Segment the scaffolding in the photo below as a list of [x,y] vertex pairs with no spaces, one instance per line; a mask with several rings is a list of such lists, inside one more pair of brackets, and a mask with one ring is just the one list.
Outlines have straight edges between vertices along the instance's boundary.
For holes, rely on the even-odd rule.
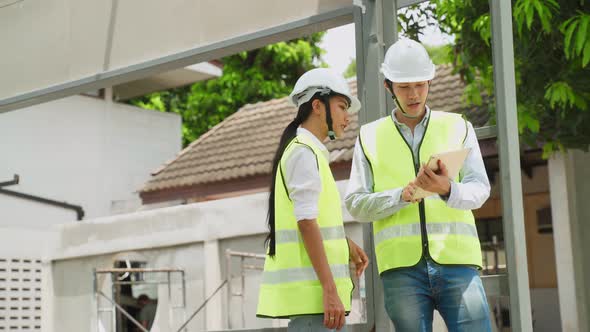
[[[225,253],[226,263],[226,282],[228,286],[227,300],[229,309],[233,297],[239,297],[242,302],[242,308],[244,304],[246,285],[245,287],[246,271],[250,270],[259,271],[263,271],[263,265],[246,264],[246,259],[253,259],[257,261],[262,260],[263,263],[266,256],[267,255],[234,251],[227,249]],[[236,292],[233,291],[232,283],[232,279],[234,276],[232,272],[231,262],[233,257],[238,257],[240,260],[240,265],[239,274],[241,285],[241,290]],[[244,310],[242,309],[241,314],[242,328],[246,328],[245,315]],[[227,314],[227,320],[228,328],[232,329],[231,315]]]
[[[146,328],[141,325],[135,318],[116,301],[117,286],[124,285],[155,284],[153,285],[167,284],[168,303],[172,303],[172,278],[173,274],[179,274],[181,282],[181,304],[177,305],[173,304],[169,306],[170,314],[169,316],[172,321],[175,311],[180,311],[183,321],[186,321],[186,287],[185,274],[184,270],[177,268],[114,268],[110,269],[94,269],[93,274],[93,281],[96,305],[97,328],[99,332],[101,322],[100,317],[102,312],[110,312],[111,316],[110,325],[113,332],[117,331],[117,310],[134,324],[138,328],[143,332],[149,332]],[[165,274],[165,280],[139,280],[123,281],[118,279],[120,274],[131,274],[133,273],[152,274],[156,273],[161,274]],[[99,289],[98,280],[100,274],[110,275],[111,289],[111,298]],[[109,307],[100,307],[100,298],[107,300],[112,305]],[[185,323],[178,331],[183,331],[186,325]]]

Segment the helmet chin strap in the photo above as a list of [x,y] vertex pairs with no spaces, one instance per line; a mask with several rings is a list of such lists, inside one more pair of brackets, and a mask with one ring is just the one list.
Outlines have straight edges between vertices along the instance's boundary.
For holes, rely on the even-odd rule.
[[324,103],[326,111],[326,121],[328,128],[328,136],[331,140],[335,140],[336,138],[335,133],[333,129],[333,125],[332,120],[328,94],[321,93],[323,103]]
[[388,80],[389,81],[387,81],[390,88],[390,93],[391,91],[392,96],[391,96],[398,109],[400,110],[402,115],[407,118],[414,119],[420,117],[408,114],[403,108],[397,98],[393,90],[392,82]]
[[392,93],[392,98],[396,104],[397,108],[400,110],[402,115],[407,118],[414,119],[421,117],[418,115],[410,115],[409,113],[405,112],[401,105],[395,96],[396,95]]

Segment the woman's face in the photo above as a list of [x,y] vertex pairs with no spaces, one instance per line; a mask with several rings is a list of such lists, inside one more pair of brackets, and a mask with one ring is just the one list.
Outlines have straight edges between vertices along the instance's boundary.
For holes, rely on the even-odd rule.
[[333,130],[334,130],[336,136],[340,138],[344,136],[345,129],[349,124],[350,120],[348,111],[349,105],[348,101],[345,97],[341,96],[334,96],[329,99],[330,104],[330,108],[332,119]]

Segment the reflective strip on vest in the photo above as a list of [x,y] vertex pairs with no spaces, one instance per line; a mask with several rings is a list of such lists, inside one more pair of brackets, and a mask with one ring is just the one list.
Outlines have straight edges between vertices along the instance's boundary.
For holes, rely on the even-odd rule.
[[[279,230],[275,231],[275,235],[276,243],[279,244],[298,242],[304,241],[300,238],[298,229],[291,229],[289,230]],[[328,240],[345,239],[345,234],[343,226],[335,226],[333,227],[324,227],[320,228],[321,235],[323,240]]]
[[[262,284],[276,284],[292,282],[312,281],[319,280],[313,267],[305,267],[303,268],[292,268],[273,271],[264,271],[262,279]],[[348,265],[331,265],[330,268],[334,279],[343,278],[350,278]]]
[[[448,223],[426,223],[427,234],[459,235],[464,235],[478,238],[476,226],[460,222],[452,222]],[[421,236],[420,223],[416,221],[416,223],[396,225],[383,229],[375,235],[375,241],[376,245],[389,239],[406,236]]]

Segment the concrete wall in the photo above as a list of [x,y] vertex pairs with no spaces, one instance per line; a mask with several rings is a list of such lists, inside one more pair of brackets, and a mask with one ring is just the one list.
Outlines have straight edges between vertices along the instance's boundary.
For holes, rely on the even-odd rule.
[[[114,262],[120,254],[102,255],[55,261],[52,265],[52,289],[53,293],[48,304],[53,310],[51,325],[54,331],[98,331],[98,319],[105,332],[114,331],[111,327],[113,322],[111,314],[107,312],[97,315],[97,304],[93,287],[93,269],[99,269],[112,268]],[[158,301],[157,318],[153,325],[163,331],[168,331],[169,321],[177,329],[189,314],[204,301],[204,284],[203,247],[200,243],[180,246],[136,251],[135,255],[141,255],[148,264],[147,268],[182,268],[185,273],[185,283],[186,309],[180,309],[170,313],[168,304],[178,305],[182,303],[182,290],[179,275],[172,275],[172,294],[169,298],[167,284],[158,285]],[[112,299],[112,286],[109,274],[99,274],[98,279],[98,289]],[[197,331],[205,329],[205,313],[201,312],[188,326],[189,330]],[[145,279],[165,281],[166,273],[153,273],[145,275]],[[99,296],[100,306],[106,308],[112,307],[111,303]]]
[[[180,118],[176,115],[143,110],[90,97],[76,96],[8,113],[0,113],[0,182],[12,179],[14,174],[20,175],[20,183],[6,189],[82,206],[88,219],[109,215],[118,208],[112,202],[138,202],[136,191],[149,179],[149,174],[175,155],[181,148]],[[54,226],[61,223],[75,223],[76,215],[74,211],[0,194],[0,259],[7,262],[44,261],[55,252],[55,243],[62,233]],[[51,264],[44,264],[40,275],[41,283],[33,280],[38,278],[22,277],[22,267],[9,268],[3,277],[7,280],[18,280],[3,292],[3,299],[0,307],[11,309],[0,316],[13,317],[11,326],[30,326],[36,330],[44,329],[51,324],[51,316],[30,313],[30,308],[53,306],[51,296],[45,296],[37,289],[52,290]],[[84,291],[89,285],[84,284],[67,294]],[[125,206],[132,209],[140,207],[137,203]],[[74,276],[80,271],[71,269]],[[68,280],[68,274],[64,272],[62,276]],[[74,295],[70,300],[76,302],[74,298],[82,295]]]
[[554,225],[555,253],[557,264],[557,274],[559,293],[560,312],[563,331],[588,331],[590,327],[590,287],[588,283],[590,279],[590,242],[586,239],[590,237],[590,206],[587,201],[590,194],[590,167],[590,153],[575,150],[556,154],[549,160],[552,212]]
[[[148,180],[151,172],[173,157],[181,149],[181,120],[177,115],[145,110],[121,104],[109,103],[92,97],[76,96],[12,112],[0,114],[0,149],[2,156],[0,167],[0,181],[11,180],[14,173],[21,176],[20,184],[5,188],[83,206],[87,219],[110,215],[112,201],[132,200],[137,196],[135,192]],[[22,228],[46,228],[54,224],[77,220],[73,211],[16,198],[0,194],[0,227],[15,226]]]
[[[131,252],[141,254],[149,263],[149,268],[176,267],[186,270],[187,276],[187,295],[190,300],[187,304],[186,314],[190,315],[227,277],[225,250],[264,253],[263,243],[266,232],[266,206],[267,192],[252,195],[139,212],[90,220],[80,223],[63,224],[58,227],[59,236],[53,246],[54,250],[50,259],[50,287],[44,291],[44,297],[52,299],[43,314],[48,331],[97,331],[96,305],[92,288],[92,268],[111,268],[116,256]],[[195,317],[195,330],[218,330],[227,328],[230,323],[235,328],[243,327],[242,310],[246,328],[277,326],[283,323],[255,318],[261,270],[246,271],[244,298],[235,297],[228,302],[227,288],[213,297],[204,310]],[[362,230],[360,225],[346,217],[346,233],[362,246]],[[235,292],[242,291],[240,273],[240,260],[233,259],[231,264],[232,274],[232,287]],[[160,331],[169,331],[165,325],[159,325]],[[360,312],[353,312],[357,320],[362,316]],[[357,299],[356,308],[360,311],[360,303]],[[73,310],[80,314],[71,316]],[[261,266],[263,261],[253,262]],[[70,320],[64,325],[66,316]]]

